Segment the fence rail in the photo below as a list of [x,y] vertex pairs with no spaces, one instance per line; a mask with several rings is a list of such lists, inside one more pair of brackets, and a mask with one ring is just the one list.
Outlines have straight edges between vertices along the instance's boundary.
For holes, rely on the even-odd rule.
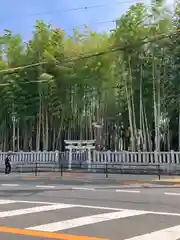
[[[157,170],[157,165],[160,166],[161,171],[171,174],[172,173],[180,173],[180,152],[173,152],[175,151],[167,152],[109,152],[111,151],[104,152],[94,151],[91,152],[91,157],[86,151],[80,152],[76,152],[78,151],[72,153],[72,169],[74,165],[79,169],[88,169],[88,171],[95,171],[99,169],[104,169],[106,164],[108,164],[108,168],[111,169],[111,172],[132,172],[137,170],[146,172],[152,170],[153,168]],[[39,171],[52,171],[59,170],[62,164],[64,169],[67,169],[70,157],[69,152],[49,151],[44,151],[42,152],[11,152],[11,159],[12,167],[13,171],[35,171],[34,169],[38,167]],[[0,169],[4,169],[4,162],[7,152],[0,152]],[[91,159],[87,159],[90,157]]]
[[[145,163],[152,164],[156,163],[161,164],[170,164],[168,163],[176,164],[180,164],[180,152],[173,152],[175,151],[167,152],[111,152],[109,151],[105,152],[91,151],[91,163],[112,163],[116,164],[121,163],[128,163],[143,164]],[[50,162],[69,161],[69,152],[49,151],[44,151],[42,152],[11,152],[11,162],[14,163],[27,162],[25,163],[44,162]],[[88,154],[85,150],[84,152],[72,152],[72,163],[82,162],[86,162],[88,159]],[[0,164],[4,162],[5,157],[7,154],[7,152],[0,152]]]

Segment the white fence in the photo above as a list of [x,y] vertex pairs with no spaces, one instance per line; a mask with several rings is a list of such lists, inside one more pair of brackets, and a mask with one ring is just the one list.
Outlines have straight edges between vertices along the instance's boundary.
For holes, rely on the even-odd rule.
[[[169,173],[176,172],[180,173],[180,152],[173,152],[175,151],[167,152],[112,152],[108,151],[106,152],[92,151],[90,156],[87,151],[81,152],[76,152],[78,151],[72,153],[72,158],[70,158],[70,152],[62,152],[56,151],[52,152],[45,151],[41,152],[17,152],[11,153],[11,159],[12,167],[13,171],[18,171],[22,172],[27,171],[34,171],[37,166],[40,171],[49,171],[50,169],[53,171],[60,168],[62,164],[64,168],[68,168],[70,159],[72,159],[72,168],[74,164],[76,168],[87,168],[91,170],[96,169],[104,168],[107,163],[109,168],[118,169],[126,169],[124,170],[133,169],[144,169],[151,168],[157,169],[157,163],[161,168],[162,170]],[[6,152],[0,152],[0,169],[4,169],[4,161],[7,154]],[[91,157],[90,162],[88,158]]]
[[123,164],[149,164],[180,164],[180,152],[173,152],[175,151],[167,152],[112,152],[109,151],[105,152],[95,152],[94,155],[92,162],[94,163],[98,163]]
[[[180,152],[173,152],[175,151],[167,152],[111,152],[109,151],[105,152],[91,151],[91,163],[94,164],[106,164],[104,163],[113,164],[169,164],[180,164]],[[45,151],[41,152],[17,152],[11,153],[11,160],[12,164],[21,163],[58,163],[62,162],[64,163],[69,161],[69,152],[62,152],[56,151],[52,152]],[[72,164],[75,163],[80,162],[84,163],[88,162],[88,152],[72,152]],[[5,158],[7,154],[6,152],[0,152],[0,164],[4,163]]]

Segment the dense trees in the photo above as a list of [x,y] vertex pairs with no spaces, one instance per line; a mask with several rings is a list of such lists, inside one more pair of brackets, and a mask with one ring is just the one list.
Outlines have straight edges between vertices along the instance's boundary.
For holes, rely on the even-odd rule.
[[178,149],[178,134],[180,127],[180,109],[179,104],[180,100],[179,69],[180,58],[179,35],[179,5],[173,15],[169,13],[162,2],[152,3],[151,8],[141,4],[134,5],[117,21],[116,28],[112,30],[110,34],[99,34],[85,27],[84,33],[74,30],[72,37],[67,37],[61,29],[55,29],[41,21],[37,21],[34,30],[32,39],[24,44],[20,35],[15,35],[9,30],[4,30],[4,35],[0,37],[0,141],[0,147],[2,151],[11,150],[53,150],[58,149],[63,150],[63,139],[91,139],[96,138],[98,146],[113,150],[129,149],[134,150],[160,150]]

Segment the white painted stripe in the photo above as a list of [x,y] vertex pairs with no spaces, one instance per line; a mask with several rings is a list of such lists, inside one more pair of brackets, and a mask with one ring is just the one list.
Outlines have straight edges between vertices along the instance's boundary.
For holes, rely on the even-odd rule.
[[52,205],[36,207],[29,208],[23,209],[14,210],[8,211],[0,212],[0,218],[10,217],[14,216],[25,215],[29,214],[42,212],[55,210],[60,209],[69,208],[74,207],[74,205],[66,204],[55,204],[57,205]]
[[55,186],[47,185],[36,185],[36,188],[52,188],[50,189],[55,188]]
[[1,186],[5,186],[14,187],[19,186],[19,184],[1,184]]
[[136,190],[127,190],[117,189],[116,192],[120,192],[129,193],[140,193],[140,191]]
[[[72,205],[72,207],[88,208],[97,209],[107,210],[118,211],[123,211],[130,210],[132,209],[127,209],[116,208],[108,207],[99,206],[87,205],[80,205],[76,204],[78,205]],[[180,213],[163,212],[146,211],[140,210],[145,214],[154,214],[159,215],[176,216],[180,216]],[[56,205],[60,203],[50,202],[33,201],[19,200],[13,200],[20,203],[28,203],[39,204],[43,204]],[[132,210],[133,211],[133,208]]]
[[153,232],[151,232],[147,234],[142,235],[127,239],[125,240],[151,240],[156,239],[156,240],[160,239],[165,240],[176,240],[180,238],[180,225],[179,225],[177,226],[176,226],[168,228]]
[[0,205],[3,204],[8,204],[17,203],[17,201],[11,200],[0,200]]
[[175,196],[180,196],[180,193],[167,192],[163,193],[166,195]]
[[102,222],[117,219],[140,215],[145,213],[138,211],[127,211],[129,210],[125,211],[115,212],[101,214],[88,216],[84,217],[77,218],[64,221],[56,222],[42,225],[26,228],[30,230],[43,231],[54,232],[73,228]]
[[21,203],[27,203],[38,204],[49,205],[47,204],[52,205],[56,205],[60,203],[47,202],[35,201],[18,200],[15,201]]
[[94,191],[96,189],[92,188],[83,188],[79,187],[75,187],[71,189],[76,190],[85,190]]

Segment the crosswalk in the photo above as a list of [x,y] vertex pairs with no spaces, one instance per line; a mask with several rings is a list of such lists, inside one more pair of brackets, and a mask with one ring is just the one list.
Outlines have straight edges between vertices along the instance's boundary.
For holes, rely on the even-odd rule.
[[[71,234],[67,236],[76,236],[76,239],[82,239],[81,236],[89,236],[83,239],[88,240],[94,239],[101,240],[105,239],[114,240],[148,240],[152,239],[175,240],[180,239],[180,227],[179,223],[180,219],[180,213],[156,212],[139,210],[115,208],[111,207],[95,206],[72,204],[47,202],[29,201],[6,199],[0,199],[0,234],[3,232],[9,234],[9,233],[37,236],[44,236],[44,239],[48,239],[50,233],[54,234]],[[61,238],[70,240],[74,238],[63,237]],[[59,239],[58,235],[54,235],[55,239]]]

